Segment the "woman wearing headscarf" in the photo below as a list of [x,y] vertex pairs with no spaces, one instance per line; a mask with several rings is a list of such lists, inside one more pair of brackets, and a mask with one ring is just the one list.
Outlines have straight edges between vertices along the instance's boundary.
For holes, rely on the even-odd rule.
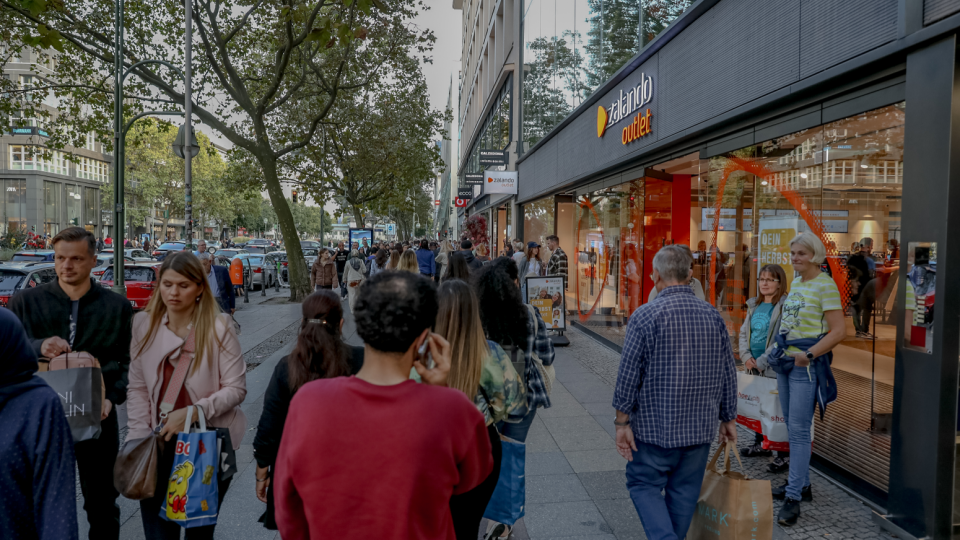
[[347,284],[348,296],[348,302],[352,313],[355,304],[359,288],[362,283],[366,278],[366,266],[361,258],[359,251],[354,248],[350,253],[350,257],[347,262],[344,269],[343,282]]
[[72,435],[58,394],[34,373],[38,371],[37,354],[29,342],[21,323],[13,313],[0,307],[0,434],[0,454],[3,464],[0,468],[0,484],[4,491],[0,508],[0,529],[7,538],[78,540],[75,464]]

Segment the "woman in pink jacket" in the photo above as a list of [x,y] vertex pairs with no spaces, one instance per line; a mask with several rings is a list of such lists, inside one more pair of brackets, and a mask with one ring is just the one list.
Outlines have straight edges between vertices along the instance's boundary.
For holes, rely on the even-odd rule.
[[[246,418],[239,406],[246,394],[245,379],[246,369],[239,343],[229,316],[220,312],[198,258],[190,252],[176,252],[165,258],[159,272],[158,286],[145,311],[134,316],[127,402],[129,439],[146,438],[159,424],[165,441],[174,440],[185,424],[188,405],[202,409],[208,426],[228,428],[234,449],[238,448],[246,429]],[[157,496],[141,501],[141,515],[147,540],[179,539],[181,526],[160,517],[174,456],[173,445],[168,445],[158,461]],[[190,362],[181,388],[167,417],[161,422],[160,406],[178,364],[185,360]],[[186,539],[213,538],[214,526],[187,528]],[[229,480],[219,483],[219,496],[221,503],[229,485]],[[199,418],[194,410],[194,422]],[[182,356],[182,348],[189,352]]]

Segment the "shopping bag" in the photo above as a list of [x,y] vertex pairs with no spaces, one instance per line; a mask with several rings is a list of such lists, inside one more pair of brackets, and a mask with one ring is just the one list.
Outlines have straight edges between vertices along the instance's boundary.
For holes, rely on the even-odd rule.
[[738,371],[737,376],[738,384],[737,423],[757,433],[762,433],[760,405],[761,396],[777,389],[777,380]]
[[[778,391],[774,387],[772,391],[761,395],[760,407],[762,431],[764,439],[762,446],[766,449],[777,451],[789,451],[789,439],[786,421],[783,412]],[[811,423],[811,429],[810,440],[813,441],[815,424]]]
[[185,528],[199,527],[216,524],[218,511],[218,445],[216,430],[207,431],[202,409],[198,407],[200,429],[191,432],[190,420],[193,414],[193,406],[188,406],[187,411],[187,421],[183,432],[179,433],[174,450],[175,454],[164,503],[160,511],[161,518],[178,523]]
[[[734,455],[739,463],[740,457],[733,443],[729,442],[725,446],[721,446],[707,465],[696,509],[686,540],[739,540],[744,539],[771,540],[773,529],[773,507],[770,481],[751,479],[740,472],[732,471],[730,467],[730,455]],[[717,471],[716,464],[720,454],[725,451],[725,466],[723,471]]]
[[99,367],[79,367],[75,368],[38,372],[37,376],[43,379],[58,395],[64,408],[65,414],[73,436],[74,442],[78,442],[98,438],[101,431],[101,416],[103,397],[103,389],[101,371]]
[[502,458],[500,474],[496,488],[484,512],[483,517],[493,521],[511,526],[525,514],[525,444],[501,436]]

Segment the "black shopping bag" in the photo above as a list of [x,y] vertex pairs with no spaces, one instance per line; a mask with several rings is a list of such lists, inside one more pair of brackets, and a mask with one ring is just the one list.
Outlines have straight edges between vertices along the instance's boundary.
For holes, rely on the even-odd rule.
[[66,417],[70,426],[75,442],[98,438],[101,431],[101,411],[103,399],[101,381],[101,369],[94,367],[86,367],[40,372],[36,374],[56,391],[63,405]]

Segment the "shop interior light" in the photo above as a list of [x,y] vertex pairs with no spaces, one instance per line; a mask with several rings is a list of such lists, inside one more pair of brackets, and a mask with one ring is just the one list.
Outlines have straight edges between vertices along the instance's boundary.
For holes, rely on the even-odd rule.
[[762,187],[763,186],[767,186],[768,185],[768,181],[765,180],[761,182]]
[[860,167],[865,169],[868,168],[868,164],[865,158],[860,162]]
[[809,176],[805,173],[801,173],[800,176],[801,178],[805,179]]

